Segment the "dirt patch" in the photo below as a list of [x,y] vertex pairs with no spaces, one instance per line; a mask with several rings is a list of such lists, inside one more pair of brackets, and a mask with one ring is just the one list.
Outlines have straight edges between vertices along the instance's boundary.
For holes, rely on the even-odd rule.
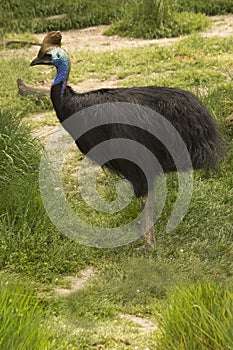
[[206,31],[202,32],[202,34],[204,37],[208,37],[208,38],[217,36],[218,37],[225,38],[230,36],[233,35],[233,16],[231,13],[230,15],[218,16],[214,16],[209,18],[212,20],[212,27]]
[[87,79],[81,82],[80,81],[78,85],[72,85],[75,91],[80,92],[85,92],[89,90],[93,90],[103,88],[117,88],[119,85],[119,80],[115,78],[110,78],[104,81],[100,79]]
[[41,127],[36,129],[31,132],[31,133],[34,138],[41,139],[41,141],[45,141],[46,143],[47,138],[55,132],[58,127],[56,126],[43,126]]
[[[130,38],[121,37],[116,35],[112,36],[106,36],[102,33],[110,26],[102,25],[100,26],[92,27],[79,30],[75,30],[67,31],[62,32],[64,47],[66,49],[70,52],[74,51],[89,50],[98,52],[103,51],[108,51],[124,49],[136,47],[146,47],[151,45],[166,46],[171,44],[180,39],[181,38],[170,38],[154,39],[150,40]],[[206,31],[202,32],[202,35],[206,37],[212,37],[216,36],[221,37],[227,37],[233,34],[233,14],[230,15],[214,16],[210,18],[212,22],[212,27]],[[40,42],[44,39],[44,34],[38,34],[37,37]]]
[[[126,38],[115,35],[113,36],[106,36],[102,33],[110,26],[102,25],[101,26],[91,27],[78,30],[62,31],[64,48],[69,52],[87,50],[91,50],[96,52],[109,51],[132,48],[135,47],[147,47],[151,45],[166,46],[178,41],[181,37],[177,38],[165,38],[148,40],[144,39]],[[233,35],[233,16],[231,13],[230,15],[214,16],[210,18],[212,22],[212,27],[200,34],[206,37],[212,37],[216,36],[221,37],[228,37]],[[35,47],[31,47],[25,50],[25,48],[17,49],[17,55],[31,59],[35,57],[37,50]],[[15,54],[16,50],[14,49],[7,49],[2,52],[3,56],[9,57]],[[35,35],[40,42],[44,39],[45,33]]]
[[[66,31],[62,32],[62,43],[64,44],[64,48],[69,52],[75,51],[90,50],[97,52],[117,50],[130,48],[137,47],[145,47],[154,44],[165,46],[171,44],[179,38],[169,38],[148,40],[142,39],[129,38],[121,37],[116,35],[110,36],[106,36],[102,33],[110,26],[104,25],[100,25],[102,26],[91,27],[83,29],[77,30]],[[40,42],[44,39],[44,34],[36,35]]]
[[154,331],[158,329],[158,326],[150,320],[146,318],[139,317],[134,315],[126,314],[122,314],[121,313],[120,318],[125,319],[134,323],[138,325],[139,326],[141,331],[146,333],[149,332]]
[[91,267],[89,267],[80,271],[79,272],[77,277],[75,276],[67,276],[63,279],[70,283],[70,288],[66,288],[58,287],[54,289],[54,291],[55,295],[60,296],[66,296],[78,291],[84,288],[87,284],[91,277],[93,277],[94,273],[94,269]]

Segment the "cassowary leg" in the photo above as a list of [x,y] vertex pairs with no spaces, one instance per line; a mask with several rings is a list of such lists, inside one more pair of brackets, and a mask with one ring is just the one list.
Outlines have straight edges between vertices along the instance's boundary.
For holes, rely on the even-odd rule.
[[154,226],[153,217],[154,197],[154,187],[148,191],[148,195],[143,198],[143,207],[144,207],[142,219],[141,232],[141,236],[143,236],[147,247],[154,247],[155,245]]

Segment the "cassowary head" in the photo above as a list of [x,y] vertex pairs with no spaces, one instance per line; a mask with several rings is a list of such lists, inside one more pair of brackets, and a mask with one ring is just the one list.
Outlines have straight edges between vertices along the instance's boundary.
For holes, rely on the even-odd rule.
[[61,42],[62,36],[60,32],[58,31],[54,31],[49,33],[45,36],[45,37],[41,45],[41,47],[36,58],[32,61],[30,65],[32,66],[39,65],[52,65],[58,68],[64,61],[69,60],[67,55],[65,51],[61,48]]

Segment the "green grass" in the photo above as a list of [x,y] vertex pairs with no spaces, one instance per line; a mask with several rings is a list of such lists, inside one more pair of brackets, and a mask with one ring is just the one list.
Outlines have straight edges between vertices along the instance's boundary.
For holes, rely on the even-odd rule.
[[[32,34],[28,32],[24,32],[26,33],[15,34],[17,33],[5,33],[0,44],[0,50],[1,50],[7,47],[10,48],[25,48],[25,49],[30,46],[30,44],[17,42],[18,43],[9,43],[9,41],[21,41],[30,42],[39,43],[38,39]],[[6,42],[8,42],[7,44],[6,46]]]
[[41,79],[42,80],[43,75],[43,71],[38,70],[33,72],[29,67],[29,61],[24,58],[24,53],[27,48],[24,48],[20,54],[16,50],[17,54],[13,55],[9,49],[4,50],[5,54],[2,58],[2,65],[0,71],[0,76],[3,88],[0,93],[1,109],[8,109],[10,100],[11,104],[11,108],[12,114],[23,116],[27,115],[29,113],[38,112],[42,110],[52,109],[52,105],[49,98],[40,101],[36,98],[23,98],[18,94],[17,81],[18,77],[23,77],[26,81],[34,82]]
[[233,349],[233,295],[232,290],[218,284],[213,283],[203,284],[198,283],[187,288],[178,289],[168,300],[169,305],[162,321],[162,336],[158,341],[157,350],[171,350],[175,349],[179,350],[184,349],[202,350],[211,349],[216,350],[229,349]]
[[[156,37],[164,35],[175,36],[171,33],[183,34],[198,30],[204,27],[208,23],[204,16],[185,13],[175,14],[175,17],[171,12],[174,8],[174,2],[161,0],[129,0],[100,0],[96,1],[86,0],[65,1],[61,0],[57,0],[49,3],[45,0],[35,4],[32,0],[25,2],[21,0],[12,0],[5,2],[1,1],[0,28],[0,36],[4,37],[8,32],[13,33],[15,32],[20,33],[27,31],[32,33],[55,30],[66,30],[104,24],[110,24],[120,20],[119,24],[113,26],[112,32],[117,30],[123,35],[152,37],[156,35]],[[233,5],[232,0],[212,0],[207,2],[191,0],[179,0],[177,3],[177,12],[193,12],[213,15],[229,13],[233,13]],[[155,30],[155,19],[156,25],[160,27]]]
[[212,0],[208,1],[198,0],[178,0],[178,4],[180,11],[192,11],[198,13],[203,13],[210,16],[223,14],[232,13],[233,13],[233,1],[231,0]]
[[[72,59],[72,63],[70,78],[71,83],[76,84],[80,81],[89,78],[97,78],[102,80],[106,80],[111,77],[120,79],[119,83],[121,86],[144,85],[162,85],[177,86],[186,89],[190,89],[198,87],[207,88],[213,88],[216,84],[216,80],[220,85],[229,82],[229,74],[231,67],[232,38],[222,39],[217,38],[207,39],[197,35],[193,35],[179,41],[171,46],[165,47],[159,47],[155,45],[143,49],[139,48],[110,52],[104,52],[94,56],[92,52],[78,52],[71,55]],[[219,57],[221,51],[221,60]]]
[[97,0],[99,1],[85,0],[65,1],[61,0],[57,0],[53,3],[49,3],[45,0],[43,0],[39,3],[35,3],[31,0],[25,2],[21,0],[11,0],[7,2],[2,2],[1,6],[2,10],[0,20],[1,23],[0,34],[4,34],[8,32],[23,32],[28,31],[32,33],[55,30],[65,30],[103,24],[108,24],[120,16],[122,10],[121,1],[117,0]]
[[192,33],[204,29],[210,25],[210,22],[204,15],[187,12],[178,13],[176,4],[174,1],[154,0],[149,0],[145,1],[141,0],[134,0],[126,4],[124,14],[122,18],[105,31],[105,34],[110,35],[117,34],[123,36],[136,37],[136,38],[140,37],[148,39],[167,37],[174,37]]
[[6,283],[1,281],[0,288],[0,345],[1,349],[18,350],[29,350],[33,349],[38,350],[43,350],[48,349],[49,341],[49,333],[46,328],[45,313],[40,304],[38,299],[24,287],[19,285]]
[[[0,224],[1,236],[0,263],[1,268],[10,271],[19,272],[41,281],[52,281],[55,275],[74,270],[79,265],[78,261],[79,259],[81,269],[86,263],[84,255],[80,252],[84,249],[60,235],[50,221],[45,212],[41,199],[38,183],[38,173],[40,161],[40,148],[37,142],[30,136],[29,132],[21,122],[20,117],[13,112],[1,110],[0,127],[1,132],[0,149],[1,162],[0,171],[0,188],[1,198],[5,198],[0,203],[1,220]],[[76,257],[80,254],[80,258]]]
[[[1,212],[7,222],[22,226],[26,221],[30,227],[34,226],[35,219],[40,212],[39,198],[36,194],[37,188],[37,175],[35,171],[37,169],[39,162],[39,148],[29,135],[28,131],[21,127],[19,119],[9,113],[1,112],[0,127],[1,131],[1,198],[5,198],[5,200],[0,202]],[[27,189],[25,192],[25,183],[26,182]]]

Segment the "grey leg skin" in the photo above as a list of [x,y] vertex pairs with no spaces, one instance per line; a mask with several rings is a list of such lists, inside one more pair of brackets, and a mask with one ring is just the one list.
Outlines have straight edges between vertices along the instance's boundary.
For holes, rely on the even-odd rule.
[[142,219],[141,232],[141,237],[144,237],[146,247],[153,248],[155,245],[154,227],[153,218],[154,195],[154,187],[148,192],[148,196],[144,197],[143,200],[143,204],[144,210]]

